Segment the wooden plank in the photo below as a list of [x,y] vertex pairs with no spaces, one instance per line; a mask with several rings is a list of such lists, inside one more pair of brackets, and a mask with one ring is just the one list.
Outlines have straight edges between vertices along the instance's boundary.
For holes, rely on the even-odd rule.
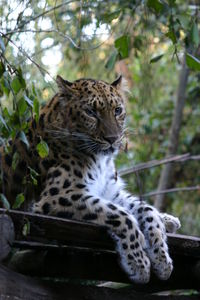
[[77,285],[48,281],[37,280],[17,273],[10,270],[3,266],[0,266],[0,300],[14,300],[18,299],[23,300],[64,300],[68,299],[73,300],[103,300],[157,300],[199,300],[199,295],[188,296],[172,296],[174,295],[167,296],[149,295],[142,293],[136,293],[132,288],[128,289],[114,289],[102,287]]
[[[168,234],[168,243],[170,248],[170,252],[173,256],[173,254],[177,255],[181,254],[181,256],[190,256],[196,258],[200,258],[200,239],[196,237],[187,236],[178,234]],[[13,247],[19,248],[22,249],[27,249],[44,250],[60,248],[61,246],[61,245],[57,244],[41,243],[42,242],[33,241],[15,240],[13,243]],[[104,249],[106,250],[115,251],[108,248],[109,249]],[[64,249],[66,245],[62,245],[62,249],[63,247]],[[114,250],[114,246],[113,244],[113,248]],[[113,243],[113,241],[110,242]]]
[[38,251],[22,251],[14,255],[9,264],[10,268],[23,274],[40,277],[56,277],[80,279],[99,280],[109,280],[121,282],[130,282],[125,273],[121,269],[118,263],[118,258],[116,253],[111,251],[90,249],[86,248],[69,247],[65,247],[55,248],[50,250]]
[[[61,246],[59,247],[54,245],[52,249],[48,248],[42,251],[41,250],[31,251],[23,251],[16,253],[10,262],[9,267],[21,273],[28,275],[40,277],[72,278],[76,279],[99,280],[109,281],[130,283],[130,281],[120,267],[117,255],[114,251],[90,249],[86,248]],[[174,265],[174,270],[170,279],[166,281],[162,281],[152,274],[150,282],[145,285],[145,290],[153,292],[162,290],[185,289],[199,289],[200,275],[200,261],[199,259],[188,256],[173,255]],[[140,285],[131,283],[135,289],[139,291],[143,291],[144,287]]]
[[[18,271],[27,274],[38,276],[62,277],[118,281],[125,282],[130,282],[117,263],[117,255],[114,250],[114,244],[105,227],[101,227],[94,224],[84,223],[77,221],[37,215],[30,213],[18,211],[7,211],[0,209],[1,214],[7,214],[12,218],[16,232],[16,240],[14,243],[15,247],[22,249],[36,249],[37,251],[27,255],[18,256],[15,262],[12,261],[10,265]],[[175,270],[169,280],[165,282],[158,281],[153,275],[150,284],[145,286],[146,290],[151,289],[195,288],[199,288],[200,272],[199,261],[200,253],[200,238],[169,234],[169,245],[171,254],[175,262]],[[30,232],[27,236],[23,236],[22,232],[23,227],[26,222],[30,222]],[[136,284],[136,288],[140,288]]]
[[[60,218],[34,214],[26,212],[20,211],[9,210],[9,211],[0,208],[0,214],[5,214],[9,215],[12,219],[14,224],[16,236],[16,240],[25,240],[38,241],[46,243],[53,242],[55,243],[56,241],[62,244],[81,246],[104,249],[114,249],[113,243],[107,231],[106,227],[100,226],[90,223],[81,222],[73,220],[64,219]],[[23,226],[28,222],[30,222],[30,231],[27,236],[23,236]]]
[[[31,241],[40,242],[46,244],[68,245],[75,246],[98,249],[114,250],[114,243],[107,231],[106,227],[100,226],[94,224],[60,218],[34,214],[26,212],[0,209],[0,214],[8,214],[12,219],[15,227],[16,237],[16,241]],[[197,257],[200,257],[200,238],[196,237],[173,234],[168,234],[168,242],[171,253],[189,255]],[[30,221],[30,231],[25,237],[23,234],[23,225]]]
[[198,237],[184,235],[176,234],[167,234],[168,236],[168,242],[170,249],[171,253],[174,253],[184,255],[188,255],[194,257],[200,257],[200,238]]

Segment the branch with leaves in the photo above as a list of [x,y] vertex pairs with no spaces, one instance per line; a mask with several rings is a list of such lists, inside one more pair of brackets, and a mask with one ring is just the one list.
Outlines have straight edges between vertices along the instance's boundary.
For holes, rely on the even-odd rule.
[[[18,51],[22,53],[26,58],[36,66],[41,73],[44,78],[44,76],[46,73],[54,82],[55,80],[50,74],[47,70],[42,67],[26,53],[24,49],[22,49],[22,47],[17,46],[17,45],[12,39],[2,32],[0,30],[0,34],[5,38],[18,49]],[[54,90],[52,86],[51,86],[53,90]],[[3,52],[2,55],[3,57]]]

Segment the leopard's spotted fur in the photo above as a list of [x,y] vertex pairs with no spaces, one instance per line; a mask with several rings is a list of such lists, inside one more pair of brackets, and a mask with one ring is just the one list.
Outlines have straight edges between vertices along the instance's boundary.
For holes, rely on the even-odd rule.
[[[161,214],[154,208],[125,191],[123,181],[116,175],[113,158],[120,146],[124,133],[125,111],[125,99],[121,78],[111,84],[90,79],[83,79],[70,83],[58,76],[57,81],[59,88],[59,93],[42,109],[38,124],[33,119],[28,135],[31,146],[29,150],[18,140],[13,147],[23,156],[21,161],[14,172],[11,167],[11,155],[2,155],[4,174],[4,191],[9,199],[13,200],[20,189],[20,183],[26,172],[27,164],[37,169],[41,175],[41,183],[39,193],[39,201],[35,202],[34,209],[36,213],[48,214],[106,225],[116,242],[116,247],[120,257],[120,263],[132,281],[146,283],[150,276],[150,264],[155,273],[162,279],[167,279],[170,275],[173,268],[166,241],[166,229],[175,230],[180,226],[178,219],[165,214]],[[41,137],[48,143],[50,150],[49,157],[44,159],[39,158],[35,147]]]

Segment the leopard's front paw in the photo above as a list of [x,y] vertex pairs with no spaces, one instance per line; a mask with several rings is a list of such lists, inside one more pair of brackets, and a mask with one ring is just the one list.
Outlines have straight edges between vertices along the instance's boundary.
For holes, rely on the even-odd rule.
[[173,268],[173,264],[172,260],[169,255],[168,250],[168,248],[165,239],[162,238],[160,230],[156,228],[153,229],[152,234],[154,237],[154,241],[148,249],[146,250],[151,262],[152,268],[154,272],[159,278],[163,280],[167,280],[170,276],[172,272]]
[[136,230],[134,235],[133,231],[129,236],[129,234],[125,236],[121,235],[117,236],[115,234],[111,234],[112,238],[116,241],[116,249],[119,255],[120,264],[129,277],[129,279],[135,283],[147,283],[150,279],[150,261],[146,254],[144,250],[145,246],[145,242],[143,234],[137,230]]
[[147,246],[145,250],[150,260],[152,268],[154,272],[160,279],[165,280],[169,278],[173,269],[173,264],[171,259],[168,253],[168,247],[166,243],[167,238],[166,233],[165,225],[170,226],[169,220],[171,221],[173,220],[173,227],[178,227],[180,223],[173,216],[173,219],[165,215],[165,220],[169,221],[165,223],[162,218],[163,215],[158,212],[155,208],[144,203],[138,203],[135,212],[141,229],[145,237]]
[[181,226],[180,220],[176,217],[173,216],[166,213],[161,213],[160,216],[165,226],[166,230],[166,232],[171,233],[175,233]]
[[38,214],[43,214],[42,205],[41,207],[40,202],[36,202],[38,203],[34,203],[31,210],[32,210],[33,213]]
[[[151,258],[152,268],[155,274],[162,280],[167,280],[170,276],[173,270],[173,264],[172,260],[167,252],[158,251],[156,258],[154,254],[152,255],[151,255]],[[154,259],[152,259],[152,257],[153,255],[154,257]]]

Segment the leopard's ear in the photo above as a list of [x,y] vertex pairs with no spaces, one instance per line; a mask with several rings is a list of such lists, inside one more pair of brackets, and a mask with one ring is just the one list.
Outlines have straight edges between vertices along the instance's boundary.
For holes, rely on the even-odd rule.
[[120,74],[117,79],[116,79],[110,84],[113,86],[117,88],[121,86],[122,80],[122,75]]
[[59,89],[59,92],[65,95],[70,95],[74,94],[74,89],[73,91],[72,85],[73,83],[63,79],[61,76],[57,75],[56,80],[57,85]]
[[118,89],[118,90],[124,94],[128,92],[129,92],[129,91],[126,79],[120,74],[118,78],[110,84],[113,86]]

